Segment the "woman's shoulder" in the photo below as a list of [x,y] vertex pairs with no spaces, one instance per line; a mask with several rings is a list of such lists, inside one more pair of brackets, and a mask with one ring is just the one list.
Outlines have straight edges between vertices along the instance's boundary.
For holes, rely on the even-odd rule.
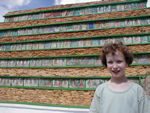
[[98,93],[102,92],[103,89],[104,91],[105,86],[106,88],[107,82],[104,83],[99,85],[98,86],[96,89],[97,94]]
[[101,89],[105,87],[106,87],[107,83],[106,81],[105,83],[103,83],[99,85],[98,86],[96,89]]
[[136,83],[132,82],[132,85],[134,89],[140,90],[144,90],[142,86]]
[[149,101],[145,91],[143,87],[141,85],[134,83],[134,90],[137,92],[133,94],[137,94],[138,103],[139,102],[144,102],[145,100],[148,101],[148,102],[150,105],[150,101]]
[[142,86],[138,84],[133,82],[132,84],[133,86],[132,85],[132,90],[134,90],[134,94],[135,93],[139,96],[141,97],[142,96],[146,94],[143,87]]

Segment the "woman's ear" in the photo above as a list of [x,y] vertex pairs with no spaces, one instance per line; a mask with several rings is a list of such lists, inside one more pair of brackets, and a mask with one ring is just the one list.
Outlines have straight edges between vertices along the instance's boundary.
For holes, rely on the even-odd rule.
[[126,67],[130,66],[128,65],[130,64],[126,63]]

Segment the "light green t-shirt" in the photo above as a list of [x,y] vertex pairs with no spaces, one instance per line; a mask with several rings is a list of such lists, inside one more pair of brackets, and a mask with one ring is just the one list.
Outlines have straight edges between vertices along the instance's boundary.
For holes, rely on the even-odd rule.
[[90,113],[150,113],[150,103],[142,87],[139,85],[135,83],[132,83],[130,87],[126,90],[122,92],[120,92],[114,91],[109,88],[108,83],[104,83],[104,84],[98,86],[95,92],[90,108]]

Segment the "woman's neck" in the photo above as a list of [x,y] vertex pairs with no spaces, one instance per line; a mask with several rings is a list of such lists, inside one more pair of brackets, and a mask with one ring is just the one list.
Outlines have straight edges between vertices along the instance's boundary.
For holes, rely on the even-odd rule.
[[109,87],[114,91],[118,91],[118,92],[127,90],[131,85],[131,82],[125,77],[121,79],[117,79],[115,78],[114,80],[113,76],[108,82]]
[[123,83],[128,82],[128,79],[124,76],[122,77],[117,78],[115,77],[110,77],[112,78],[108,81],[115,84],[119,84]]

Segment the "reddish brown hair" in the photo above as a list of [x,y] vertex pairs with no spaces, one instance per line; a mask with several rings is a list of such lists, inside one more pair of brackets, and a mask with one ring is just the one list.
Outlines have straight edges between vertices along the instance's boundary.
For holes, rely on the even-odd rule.
[[106,56],[107,54],[112,53],[112,55],[114,55],[116,51],[120,51],[124,56],[125,60],[128,65],[132,64],[133,60],[133,55],[131,51],[127,48],[128,47],[122,44],[124,43],[120,42],[115,42],[117,43],[110,43],[104,46],[102,49],[101,61],[103,65],[107,67],[107,61]]

